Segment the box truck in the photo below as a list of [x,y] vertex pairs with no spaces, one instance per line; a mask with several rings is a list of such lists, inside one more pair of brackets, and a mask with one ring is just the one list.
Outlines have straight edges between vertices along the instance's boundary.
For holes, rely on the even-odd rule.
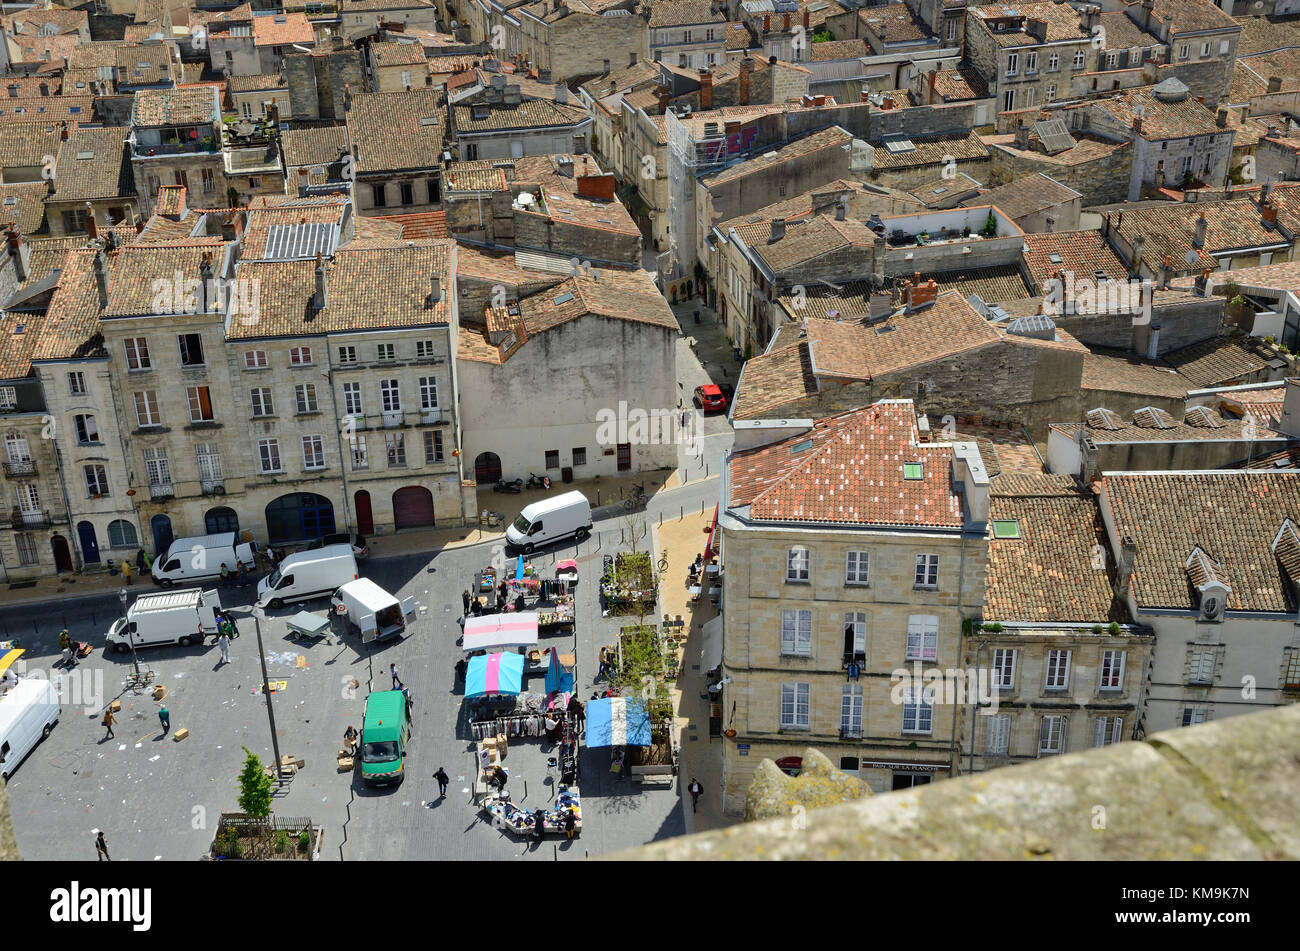
[[330,598],[334,613],[352,629],[360,633],[363,643],[398,636],[404,631],[408,620],[413,619],[415,607],[414,598],[409,597],[400,601],[368,579],[358,578],[339,587]]
[[273,572],[257,584],[257,606],[278,609],[285,604],[308,600],[313,597],[329,595],[344,584],[358,578],[358,569],[351,544],[338,544],[315,550],[299,552],[286,557]]
[[178,591],[141,595],[129,607],[125,618],[120,618],[113,623],[106,637],[106,647],[122,652],[141,647],[162,644],[201,644],[207,636],[216,634],[216,615],[222,608],[218,592],[214,590],[187,589]]
[[17,767],[38,743],[49,735],[61,715],[58,694],[52,682],[41,678],[23,677],[0,701],[0,777],[7,781]]
[[179,583],[185,583],[219,577],[223,563],[228,567],[232,575],[236,574],[241,563],[251,570],[256,567],[256,545],[252,542],[241,542],[235,532],[177,539],[171,544],[165,556],[156,559],[153,564],[152,577],[160,586],[167,588]]
[[592,529],[592,516],[590,503],[582,492],[574,491],[529,504],[506,530],[507,547],[529,554],[537,548],[571,536],[580,541],[588,537]]

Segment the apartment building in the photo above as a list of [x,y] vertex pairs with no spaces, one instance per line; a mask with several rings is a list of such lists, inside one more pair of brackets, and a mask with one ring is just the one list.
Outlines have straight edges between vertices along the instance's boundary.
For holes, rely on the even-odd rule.
[[834,417],[756,425],[742,429],[724,468],[719,523],[723,535],[722,694],[724,812],[743,812],[745,793],[758,761],[769,758],[791,767],[803,748],[813,746],[878,792],[926,783],[956,773],[965,703],[920,683],[908,683],[894,672],[957,666],[963,654],[962,625],[981,611],[988,548],[989,480],[975,443],[922,443],[911,400],[886,400]]
[[649,5],[648,32],[649,51],[652,59],[684,68],[700,69],[722,64],[726,58],[726,25],[725,4],[715,0],[663,0]]
[[129,144],[135,190],[146,216],[154,212],[154,202],[162,185],[176,185],[188,189],[192,199],[206,207],[214,207],[221,203],[225,193],[225,167],[222,149],[222,129],[219,86],[200,85],[174,89],[144,90],[134,93]]
[[991,481],[987,589],[981,623],[972,625],[963,640],[965,664],[983,675],[997,697],[996,706],[968,706],[964,728],[962,770],[968,773],[1133,739],[1141,734],[1145,684],[1155,640],[1150,630],[1134,624],[1112,589],[1115,565],[1105,544],[1095,497],[1069,476],[1001,473]]
[[352,195],[359,215],[375,215],[431,211],[440,208],[442,154],[448,134],[448,112],[437,90],[422,88],[400,93],[361,93],[349,97],[346,115],[348,141],[352,159]]
[[1083,13],[1064,3],[1037,2],[1014,5],[992,4],[967,9],[966,57],[983,78],[997,101],[1000,113],[1036,106],[1066,95],[1074,76],[1095,69],[1096,59],[1092,30],[1098,24],[1099,13]]

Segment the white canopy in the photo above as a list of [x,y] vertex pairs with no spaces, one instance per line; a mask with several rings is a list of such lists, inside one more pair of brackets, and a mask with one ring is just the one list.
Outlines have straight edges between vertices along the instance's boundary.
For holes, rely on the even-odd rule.
[[512,646],[532,646],[538,643],[538,612],[512,612],[478,617],[468,617],[464,628],[463,647],[464,651],[489,650]]
[[721,614],[702,625],[703,642],[701,653],[702,669],[707,672],[715,668],[721,663],[723,650],[723,618]]

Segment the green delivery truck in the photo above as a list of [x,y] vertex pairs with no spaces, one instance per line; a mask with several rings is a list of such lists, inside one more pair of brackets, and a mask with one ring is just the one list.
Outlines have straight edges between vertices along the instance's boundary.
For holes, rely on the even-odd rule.
[[361,773],[363,781],[373,784],[400,783],[404,775],[404,759],[411,732],[405,694],[398,690],[370,692],[366,702],[361,740]]

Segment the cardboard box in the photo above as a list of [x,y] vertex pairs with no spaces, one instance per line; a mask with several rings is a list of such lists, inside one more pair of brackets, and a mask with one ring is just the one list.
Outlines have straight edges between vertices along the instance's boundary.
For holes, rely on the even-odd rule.
[[160,684],[156,684],[153,689],[153,696],[155,700],[161,700],[167,695],[167,688]]
[[173,733],[173,742],[178,742],[188,737],[190,731],[186,728],[180,728]]
[[121,701],[115,700],[110,703],[109,708],[115,714],[121,711]]
[[288,754],[283,754],[281,760],[281,764],[283,768],[295,767],[300,769],[305,767],[305,760],[297,758]]
[[338,772],[342,773],[352,771],[354,767],[354,759],[349,756],[340,756],[338,760]]

